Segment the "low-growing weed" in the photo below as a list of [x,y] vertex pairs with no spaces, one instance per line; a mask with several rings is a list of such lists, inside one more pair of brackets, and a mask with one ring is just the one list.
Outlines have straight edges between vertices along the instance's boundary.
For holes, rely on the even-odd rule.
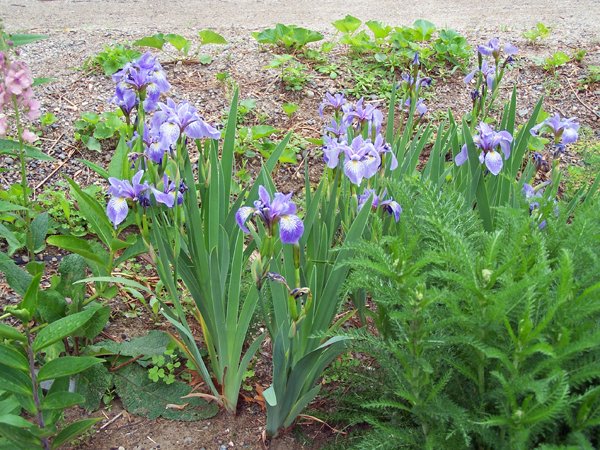
[[114,44],[109,46],[105,46],[103,50],[95,55],[86,59],[83,65],[83,69],[87,71],[101,71],[107,76],[109,76],[121,69],[128,63],[136,59],[140,56],[140,52],[126,45],[120,44]]

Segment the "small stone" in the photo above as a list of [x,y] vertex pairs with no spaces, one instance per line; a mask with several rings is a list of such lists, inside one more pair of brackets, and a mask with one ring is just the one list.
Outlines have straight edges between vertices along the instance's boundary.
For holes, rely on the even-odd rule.
[[193,442],[193,438],[189,436],[186,436],[183,440],[183,444],[186,445],[191,445]]
[[14,163],[14,159],[10,157],[8,157],[4,158],[4,160],[5,164],[10,165],[12,165]]
[[24,263],[28,263],[29,261],[29,257],[27,255],[23,255],[22,258],[21,258]]
[[519,109],[518,112],[517,112],[520,117],[525,117],[528,113],[528,109],[524,108],[526,109]]
[[126,449],[122,446],[120,446],[119,445],[118,450],[124,450]]
[[220,444],[219,450],[228,450],[228,445],[224,444],[222,444],[221,446]]
[[55,257],[52,257],[51,260],[51,262],[55,263],[59,260]]
[[316,95],[315,94],[313,91],[309,90],[308,89],[305,93],[306,97],[311,98],[312,98]]

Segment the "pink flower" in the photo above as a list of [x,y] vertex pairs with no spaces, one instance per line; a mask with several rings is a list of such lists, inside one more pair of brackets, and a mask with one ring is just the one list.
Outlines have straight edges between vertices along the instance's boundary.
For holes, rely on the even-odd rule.
[[0,136],[2,136],[6,134],[8,124],[7,121],[7,117],[5,114],[1,113],[0,114]]
[[33,80],[26,64],[20,60],[16,62],[12,63],[6,74],[5,81],[6,88],[8,92],[17,95],[21,95],[26,90],[32,86]]
[[26,142],[32,144],[37,140],[40,138],[37,135],[31,131],[27,129],[23,131],[22,135],[22,139]]

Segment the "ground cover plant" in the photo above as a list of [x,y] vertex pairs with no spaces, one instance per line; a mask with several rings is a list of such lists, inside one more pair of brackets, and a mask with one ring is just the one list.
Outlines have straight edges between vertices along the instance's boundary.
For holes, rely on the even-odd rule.
[[[40,129],[35,82],[15,48],[42,37],[2,35],[2,152],[18,162],[20,180],[0,194],[2,245],[0,268],[16,300],[5,306],[1,324],[0,444],[14,448],[56,448],[75,439],[102,418],[92,412],[118,398],[131,415],[189,422],[212,418],[220,411],[228,422],[254,403],[264,445],[286,438],[301,420],[326,421],[336,433],[323,444],[339,448],[597,448],[600,407],[597,341],[598,342],[598,174],[593,168],[574,173],[565,158],[582,151],[586,162],[594,165],[594,148],[585,144],[589,131],[561,108],[538,99],[522,114],[518,86],[509,85],[513,66],[521,64],[521,50],[498,37],[475,43],[472,51],[462,35],[419,19],[410,28],[362,21],[349,15],[332,23],[338,33],[330,42],[322,34],[282,23],[255,35],[287,101],[276,107],[294,127],[272,126],[260,108],[261,97],[242,97],[244,86],[216,77],[228,94],[222,123],[172,91],[179,81],[166,68],[214,64],[191,49],[191,40],[173,32],[140,37],[134,45],[154,48],[153,52],[125,52],[129,47],[106,48],[96,61],[111,76],[106,110],[82,114],[73,127],[81,148],[90,151],[78,162],[94,174],[95,186],[74,177],[64,177],[64,191],[37,192],[27,176],[31,158],[50,159],[34,145],[55,122],[49,115]],[[321,137],[309,139],[287,130],[298,126],[295,120],[303,90],[313,89],[320,76],[334,80],[345,74],[346,91],[317,92],[319,104],[308,114]],[[123,301],[142,307],[133,315],[151,318],[157,329],[133,339],[106,339]],[[470,108],[462,114],[438,110],[433,118],[434,88],[445,77],[456,75]],[[225,44],[225,38],[207,29],[199,33],[201,44]],[[57,254],[58,270],[39,262],[49,248]],[[160,62],[167,44],[179,52],[175,59]],[[281,173],[292,173],[297,180],[283,189]],[[592,65],[582,87],[595,83]],[[72,420],[73,405],[89,411]],[[108,162],[94,156],[109,150]],[[372,67],[378,76],[366,80]]]

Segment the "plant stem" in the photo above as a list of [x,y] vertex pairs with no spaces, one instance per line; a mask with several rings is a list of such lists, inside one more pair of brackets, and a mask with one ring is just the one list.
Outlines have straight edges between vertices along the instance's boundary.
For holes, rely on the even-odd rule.
[[[41,408],[41,404],[39,396],[39,388],[37,380],[37,376],[35,370],[35,362],[33,350],[33,338],[28,327],[26,326],[25,331],[27,338],[28,345],[27,346],[27,351],[30,375],[32,382],[33,399],[36,409],[38,426],[42,431],[45,427],[44,419]],[[47,437],[43,437],[41,438],[42,447],[46,450],[50,450],[50,444]]]
[[31,261],[33,258],[33,244],[29,230],[30,228],[30,221],[29,200],[27,191],[28,187],[26,167],[26,162],[24,144],[22,134],[23,136],[23,127],[21,123],[19,110],[16,95],[12,96],[13,107],[15,114],[15,120],[19,145],[19,155],[21,174],[21,183],[23,202],[23,206],[25,207],[24,218],[26,224],[27,236],[27,250]]

